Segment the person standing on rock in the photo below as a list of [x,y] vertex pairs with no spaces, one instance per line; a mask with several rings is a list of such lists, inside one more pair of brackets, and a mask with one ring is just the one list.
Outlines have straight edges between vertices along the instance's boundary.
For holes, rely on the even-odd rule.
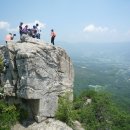
[[28,25],[24,25],[26,26],[22,29],[22,34],[26,34],[27,36],[28,32]]
[[56,35],[56,34],[52,28],[51,33],[51,42],[54,46],[54,42]]
[[41,31],[38,23],[37,22],[36,27],[37,32],[36,37],[38,39],[40,39],[40,33]]
[[21,22],[19,26],[19,30],[20,38],[21,40],[22,33],[23,27],[22,29],[23,22]]

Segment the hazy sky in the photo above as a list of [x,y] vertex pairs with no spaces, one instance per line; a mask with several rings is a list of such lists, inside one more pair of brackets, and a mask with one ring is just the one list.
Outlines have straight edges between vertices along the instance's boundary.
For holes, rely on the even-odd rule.
[[53,27],[57,34],[56,41],[59,42],[87,42],[129,42],[130,40],[130,0],[1,0],[0,9],[0,41],[4,40],[4,37],[7,32],[18,33],[18,28],[19,24],[21,21],[26,24],[30,24],[30,29],[36,22],[40,23],[42,30],[42,38],[46,41],[50,41],[50,31]]

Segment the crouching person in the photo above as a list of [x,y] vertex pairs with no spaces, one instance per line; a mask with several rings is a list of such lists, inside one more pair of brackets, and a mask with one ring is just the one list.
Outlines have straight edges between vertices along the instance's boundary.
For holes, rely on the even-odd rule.
[[5,40],[6,43],[14,39],[14,36],[16,36],[16,34],[11,35],[13,34],[11,33],[10,33],[6,35]]

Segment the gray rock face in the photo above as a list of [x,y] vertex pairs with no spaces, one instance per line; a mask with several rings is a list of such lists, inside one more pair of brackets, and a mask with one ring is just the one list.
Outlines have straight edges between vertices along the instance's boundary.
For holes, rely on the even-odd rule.
[[69,127],[64,123],[60,121],[52,119],[49,119],[45,121],[40,123],[34,123],[30,125],[25,127],[19,124],[15,125],[11,130],[73,130],[73,129]]
[[22,99],[26,99],[31,109],[32,113],[32,114],[37,122],[40,122],[45,119],[49,117],[54,117],[58,104],[58,97],[65,94],[66,93],[70,93],[70,98],[72,101],[73,97],[73,85],[74,75],[73,66],[70,58],[67,54],[62,48],[53,46],[40,41],[33,41],[29,40],[31,41],[26,41],[21,43],[19,42],[15,43],[11,43],[11,42],[7,44],[7,48],[5,53],[6,55],[5,59],[9,60],[9,65],[6,69],[4,77],[4,91],[6,95],[11,96],[17,96],[17,97]]

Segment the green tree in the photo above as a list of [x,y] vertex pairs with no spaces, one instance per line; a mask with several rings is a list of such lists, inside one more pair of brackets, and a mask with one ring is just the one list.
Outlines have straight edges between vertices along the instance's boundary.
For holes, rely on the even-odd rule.
[[16,107],[13,105],[9,105],[4,102],[5,101],[0,100],[0,130],[10,130],[10,127],[18,120],[19,114],[16,110]]
[[[66,98],[68,97],[63,97],[59,99],[59,107],[56,114],[56,118],[64,122],[65,122],[72,127],[73,127],[73,121],[78,120],[83,125],[86,130],[129,130],[130,128],[130,114],[122,111],[117,106],[111,99],[111,97],[108,93],[99,91],[98,92],[93,90],[87,90],[77,97],[76,96],[73,102],[71,102]],[[87,101],[89,101],[86,99],[91,99],[91,102],[88,103]]]
[[72,101],[69,100],[67,95],[63,96],[65,97],[60,97],[58,103],[59,101],[58,105],[59,103],[58,108],[58,109],[56,113],[55,118],[64,122],[70,126],[73,127],[73,121],[75,118],[76,114],[73,108],[73,106]]
[[[104,92],[97,92],[93,90],[88,90],[84,92],[75,100],[74,105],[75,109],[77,110],[78,116],[77,120],[79,120],[84,125],[87,130],[100,130],[98,129],[105,130],[107,129],[112,130],[126,130],[130,129],[130,115],[127,113],[122,111],[112,102],[111,97],[108,93]],[[92,100],[91,104],[85,104],[87,98],[89,98]]]

